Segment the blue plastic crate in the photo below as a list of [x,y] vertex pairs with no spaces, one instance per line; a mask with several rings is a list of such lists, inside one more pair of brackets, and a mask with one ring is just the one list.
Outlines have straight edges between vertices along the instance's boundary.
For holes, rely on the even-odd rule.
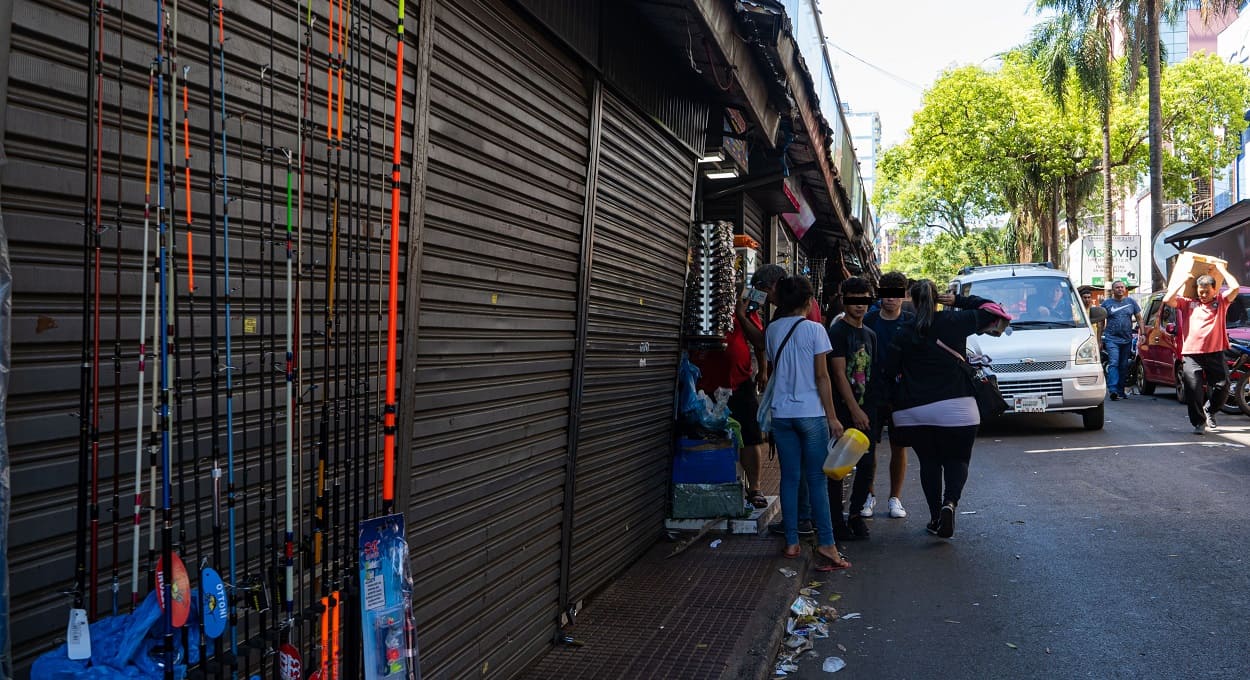
[[693,440],[684,438],[679,440],[678,446],[673,462],[673,483],[678,484],[719,484],[737,481],[737,469],[738,453],[731,440]]

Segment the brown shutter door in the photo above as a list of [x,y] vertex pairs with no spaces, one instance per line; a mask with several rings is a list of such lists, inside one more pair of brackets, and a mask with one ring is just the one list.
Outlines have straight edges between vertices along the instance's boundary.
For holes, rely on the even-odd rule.
[[673,397],[679,354],[679,334],[692,200],[695,159],[619,98],[605,90],[597,190],[585,380],[577,458],[570,591],[571,602],[587,596],[640,556],[658,537],[666,512],[673,415]]
[[416,391],[403,397],[414,420],[411,480],[414,495],[408,509],[423,674],[427,677],[470,677],[521,668],[551,642],[558,609],[560,543],[576,318],[576,301],[589,135],[588,90],[580,69],[501,2],[459,0],[438,5],[433,35],[428,186],[425,197],[419,319],[405,341],[418,343]]

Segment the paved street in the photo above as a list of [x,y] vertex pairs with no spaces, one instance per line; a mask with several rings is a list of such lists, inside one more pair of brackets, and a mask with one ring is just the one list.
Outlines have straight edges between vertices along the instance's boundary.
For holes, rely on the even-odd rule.
[[[1075,415],[1010,416],[981,432],[952,541],[944,541],[923,532],[927,516],[913,456],[904,501],[911,514],[906,520],[889,519],[880,498],[870,540],[844,546],[855,568],[830,578],[821,595],[842,594],[835,604],[841,614],[859,613],[861,618],[837,621],[829,639],[818,641],[815,657],[804,657],[798,678],[825,678],[820,665],[826,656],[841,656],[847,663],[839,678],[1148,678],[1243,677],[1250,666],[1248,542],[1250,525],[1250,418],[1223,415],[1219,434],[1194,435],[1171,390],[1160,388],[1157,396],[1108,403],[1106,430],[1086,433]],[[888,492],[888,447],[879,454],[877,490]]]

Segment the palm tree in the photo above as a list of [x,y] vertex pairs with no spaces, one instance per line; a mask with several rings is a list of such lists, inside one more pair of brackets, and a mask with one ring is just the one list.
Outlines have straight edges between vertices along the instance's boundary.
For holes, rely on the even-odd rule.
[[1036,27],[1027,49],[1028,54],[1041,68],[1044,87],[1062,110],[1066,110],[1071,79],[1074,75],[1079,95],[1091,100],[1100,116],[1102,139],[1103,212],[1105,237],[1105,263],[1104,286],[1110,290],[1112,274],[1113,201],[1111,163],[1111,121],[1115,90],[1118,90],[1115,51],[1116,27],[1132,26],[1134,1],[1130,0],[1036,0],[1038,10],[1055,12]]
[[[1148,119],[1150,214],[1150,233],[1152,240],[1163,230],[1162,123],[1161,98],[1161,58],[1159,25],[1162,19],[1173,20],[1193,5],[1192,0],[1140,0],[1135,23],[1144,28],[1144,39],[1147,49],[1146,55],[1148,88]],[[1200,16],[1204,22],[1209,22],[1213,17],[1222,16],[1239,5],[1239,0],[1201,0],[1199,4]],[[1162,272],[1155,269],[1154,274],[1154,288],[1163,287]]]

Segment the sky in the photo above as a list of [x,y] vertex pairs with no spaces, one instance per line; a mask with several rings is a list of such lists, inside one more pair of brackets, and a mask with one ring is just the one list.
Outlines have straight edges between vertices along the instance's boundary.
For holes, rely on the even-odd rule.
[[904,140],[914,111],[920,107],[923,90],[928,88],[946,67],[983,63],[993,65],[993,55],[1024,43],[1039,18],[1033,10],[1036,0],[821,0],[822,19],[841,101],[857,112],[877,111],[881,116],[884,148]]

